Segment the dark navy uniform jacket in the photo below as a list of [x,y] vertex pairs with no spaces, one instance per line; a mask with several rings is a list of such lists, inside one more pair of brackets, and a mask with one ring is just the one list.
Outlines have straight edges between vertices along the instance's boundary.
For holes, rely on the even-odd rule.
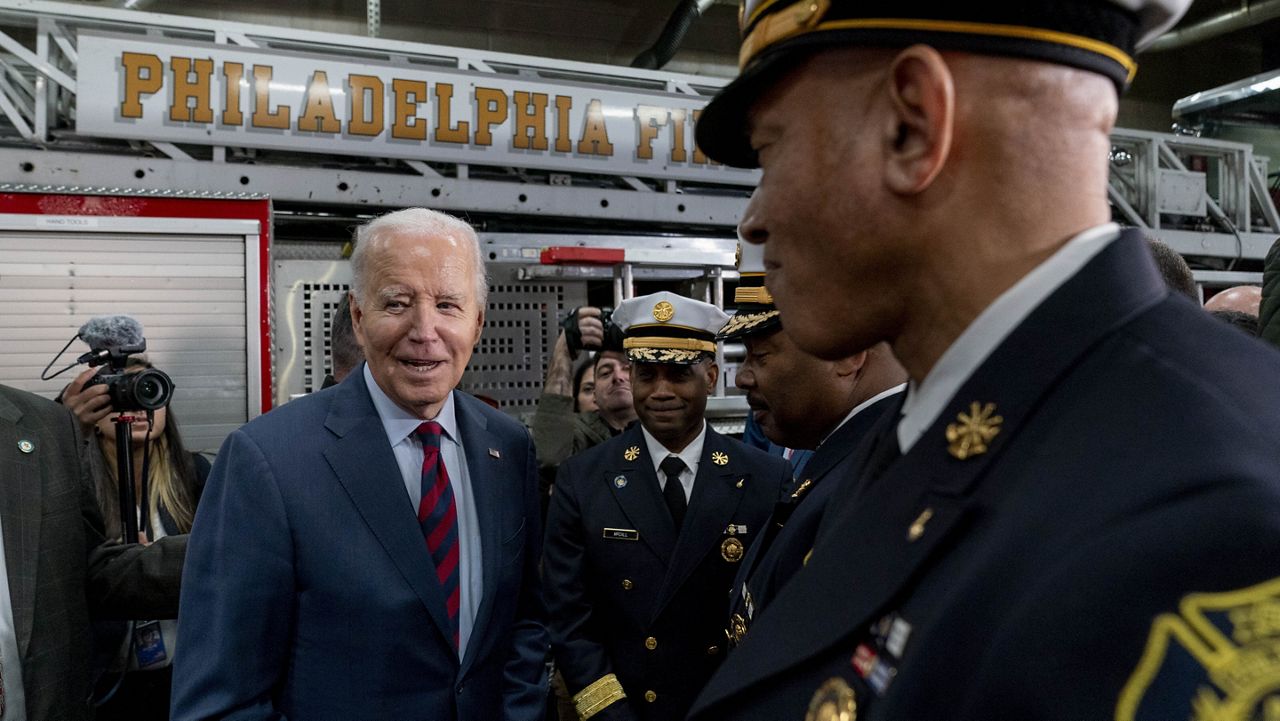
[[567,460],[560,467],[548,517],[544,572],[556,663],[571,693],[576,693],[610,673],[616,675],[628,697],[602,710],[595,719],[682,719],[699,690],[724,657],[724,606],[735,574],[749,543],[759,535],[791,470],[787,462],[708,429],[687,513],[678,537],[663,497],[639,423],[623,434]]
[[[877,449],[860,448],[862,476],[836,490],[809,561],[762,614],[697,700],[691,718],[703,720],[846,718],[976,721],[1119,719],[1267,718],[1280,685],[1280,431],[1280,355],[1164,289],[1139,232],[1126,231],[1031,313],[990,355],[916,444],[873,479],[864,474]],[[985,429],[987,450],[960,460],[949,449]],[[876,443],[896,442],[892,412],[880,423]]]
[[886,410],[899,405],[901,392],[881,399],[863,409],[834,431],[811,456],[804,466],[804,472],[786,489],[776,505],[762,536],[748,551],[736,576],[730,598],[729,634],[735,635],[735,629],[748,629],[756,614],[769,604],[784,584],[802,567],[805,557],[812,548],[824,510],[840,479],[853,475],[854,452]]

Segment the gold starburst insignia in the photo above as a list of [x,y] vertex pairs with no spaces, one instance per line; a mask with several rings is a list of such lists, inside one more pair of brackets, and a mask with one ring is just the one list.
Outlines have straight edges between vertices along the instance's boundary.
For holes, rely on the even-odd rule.
[[990,443],[999,433],[1003,418],[995,413],[996,407],[994,403],[981,404],[977,402],[972,402],[968,413],[961,412],[958,416],[958,423],[949,424],[946,429],[946,438],[949,444],[948,451],[953,457],[962,460],[985,453]]
[[630,446],[624,453],[624,459],[629,462],[635,461],[640,456],[640,450],[638,446]]
[[729,460],[727,454],[717,451],[712,453],[711,459],[716,465],[723,466],[728,464]]
[[675,316],[675,308],[669,301],[661,301],[654,306],[652,313],[654,318],[660,322],[668,322]]

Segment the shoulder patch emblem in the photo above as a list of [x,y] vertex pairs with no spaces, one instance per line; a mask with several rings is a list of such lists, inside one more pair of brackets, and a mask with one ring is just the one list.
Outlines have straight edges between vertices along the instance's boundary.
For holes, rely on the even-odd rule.
[[632,446],[627,448],[623,455],[625,460],[629,462],[635,461],[640,456],[640,450],[638,446]]
[[1116,721],[1154,721],[1158,719],[1185,718],[1194,721],[1270,721],[1280,718],[1280,578],[1256,586],[1232,592],[1191,594],[1183,598],[1178,614],[1164,614],[1156,618],[1140,663],[1123,689],[1116,708]]

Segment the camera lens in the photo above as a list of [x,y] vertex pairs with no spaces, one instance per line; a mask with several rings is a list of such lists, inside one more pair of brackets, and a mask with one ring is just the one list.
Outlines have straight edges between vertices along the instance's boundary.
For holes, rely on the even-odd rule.
[[164,372],[154,369],[147,369],[130,376],[128,380],[129,386],[125,394],[131,401],[130,405],[142,410],[154,410],[167,406],[172,396],[174,386],[171,379]]

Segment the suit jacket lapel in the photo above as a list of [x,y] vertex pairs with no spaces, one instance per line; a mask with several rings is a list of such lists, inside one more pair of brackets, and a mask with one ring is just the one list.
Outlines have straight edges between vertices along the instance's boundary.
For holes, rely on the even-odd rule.
[[[19,441],[28,440],[18,423],[23,416],[22,410],[0,394],[0,467],[4,468],[5,483],[0,484],[0,516],[9,589],[20,655],[25,658],[31,636],[38,557],[37,553],[43,510],[43,488],[38,457],[40,453],[54,450],[36,448],[35,453],[25,458],[19,456],[17,450]],[[81,479],[75,479],[77,488]]]
[[[1042,402],[1083,353],[1135,316],[1164,299],[1168,292],[1156,272],[1140,233],[1125,232],[1027,317],[959,390],[945,410],[908,453],[889,466],[880,478],[843,484],[830,502],[810,559],[759,618],[739,648],[707,687],[698,706],[703,707],[832,648],[875,619],[912,580],[925,561],[942,552],[973,506],[972,494],[983,475]],[[961,459],[950,453],[947,426],[960,423],[959,412],[971,414],[974,403],[991,405],[1000,418],[998,433],[988,441],[986,452]],[[877,444],[896,431],[896,414],[886,412],[876,427]],[[862,444],[856,468],[865,468],[873,444]],[[813,613],[814,599],[840,599],[820,613]]]
[[463,654],[463,672],[483,656],[482,652],[492,640],[490,619],[497,599],[499,571],[505,561],[501,556],[504,507],[519,508],[516,498],[504,504],[503,491],[518,492],[517,485],[503,483],[508,479],[524,478],[525,470],[515,466],[525,459],[494,457],[487,451],[500,448],[498,440],[487,428],[487,421],[474,405],[477,401],[455,390],[454,395],[456,417],[466,462],[471,492],[474,498],[481,542],[483,584],[482,597],[468,645]]
[[[655,615],[661,611],[707,554],[722,537],[741,500],[742,492],[736,485],[738,481],[751,482],[724,439],[708,425],[698,472],[688,507],[688,513],[678,539],[655,610]],[[713,455],[729,459],[725,465],[718,465],[713,460]],[[764,529],[756,529],[758,535]]]
[[324,454],[342,486],[365,521],[369,530],[383,547],[406,581],[419,597],[448,645],[452,647],[452,628],[447,615],[444,596],[434,573],[434,565],[402,482],[399,468],[361,373],[351,382],[341,384],[339,394],[331,406],[325,426],[339,438]]
[[[850,479],[826,477],[832,470],[861,449],[869,449],[877,427],[883,416],[891,416],[895,421],[906,393],[900,392],[886,397],[863,409],[834,431],[814,453],[805,467],[803,474],[797,478],[797,488],[807,480],[811,485],[806,489],[805,494],[811,494],[818,483],[850,483]],[[748,550],[731,591],[731,606],[736,603],[743,584],[749,582],[755,573],[755,568],[766,549],[761,540],[767,537],[761,534]],[[774,516],[769,519],[770,526],[775,523],[780,502],[775,508]],[[851,467],[860,468],[864,463],[860,460]],[[803,501],[803,497],[794,501],[782,499],[787,502],[799,503]],[[775,543],[778,535],[772,535]]]
[[640,535],[640,540],[665,564],[669,562],[676,544],[676,532],[672,519],[661,494],[657,477],[639,423],[635,423],[619,437],[623,439],[618,445],[622,450],[617,458],[611,458],[599,481],[607,484],[618,504]]

